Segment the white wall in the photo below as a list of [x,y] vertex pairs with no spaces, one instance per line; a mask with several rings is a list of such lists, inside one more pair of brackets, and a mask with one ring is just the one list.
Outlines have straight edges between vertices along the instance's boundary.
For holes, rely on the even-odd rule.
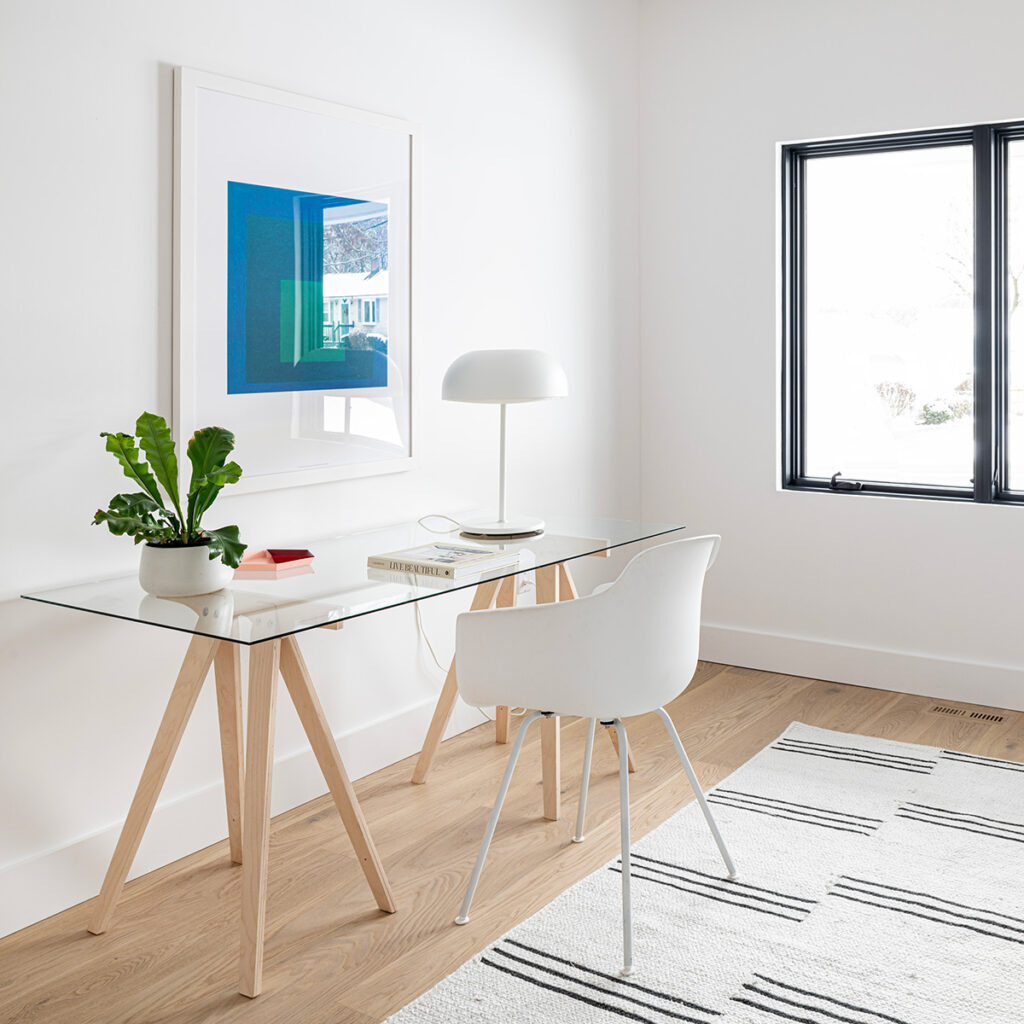
[[771,0],[642,0],[641,316],[643,332],[642,474],[645,517],[684,519],[694,530],[722,532],[725,543],[708,585],[703,655],[715,660],[1024,709],[1024,635],[1020,597],[1024,568],[1024,510],[938,502],[778,491],[776,300],[776,145],[783,141],[1024,117],[1024,90],[1019,57],[1024,11],[1014,0],[901,0]]
[[[170,413],[171,160],[172,66],[182,64],[416,121],[422,128],[420,265],[414,358],[422,416],[418,425],[419,469],[405,474],[226,500],[224,514],[257,546],[489,502],[495,486],[496,412],[485,407],[443,406],[437,399],[442,370],[462,350],[507,345],[546,348],[563,360],[571,380],[571,398],[511,411],[513,502],[526,511],[636,516],[638,509],[638,259],[637,12],[635,0],[386,0],[298,0],[294,2],[5,0],[0,8],[1,223],[0,480],[0,925],[0,935],[95,894],[186,643],[176,634],[16,600],[23,591],[134,571],[138,555],[130,543],[88,526],[92,511],[124,483],[97,433],[130,426],[141,409]],[[343,633],[310,636],[304,644],[353,775],[365,774],[418,748],[441,678],[417,643],[411,610],[353,622]],[[225,836],[213,694],[204,691],[136,866],[146,870]],[[287,698],[281,698],[274,813],[324,791]],[[452,619],[468,599],[455,594],[427,602],[426,625],[442,658],[452,653]],[[581,572],[590,586],[612,566],[593,559]],[[465,708],[455,727],[476,724],[480,715]]]

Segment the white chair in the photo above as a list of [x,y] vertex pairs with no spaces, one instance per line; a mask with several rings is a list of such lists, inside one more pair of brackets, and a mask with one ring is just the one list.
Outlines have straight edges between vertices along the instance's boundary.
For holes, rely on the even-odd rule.
[[619,755],[623,925],[623,975],[632,974],[628,768],[628,741],[622,719],[654,711],[662,718],[723,859],[729,878],[736,877],[736,870],[677,733],[663,706],[683,691],[694,674],[698,655],[701,598],[704,576],[717,554],[721,537],[708,534],[647,549],[631,560],[617,580],[587,597],[567,602],[465,613],[457,619],[456,672],[461,697],[472,706],[510,705],[538,709],[526,715],[517,733],[456,924],[465,924],[486,856],[528,727],[538,718],[565,715],[589,718],[576,830],[573,841],[582,842],[594,734],[597,722],[617,732]]

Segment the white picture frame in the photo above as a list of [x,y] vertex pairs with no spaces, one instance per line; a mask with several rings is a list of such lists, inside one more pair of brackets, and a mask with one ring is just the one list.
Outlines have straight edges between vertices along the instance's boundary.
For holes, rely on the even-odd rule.
[[[181,447],[200,426],[217,425],[234,431],[243,476],[232,492],[238,494],[405,471],[415,466],[413,388],[413,307],[416,127],[409,122],[181,66],[174,74],[174,143],[175,163],[172,430]],[[229,190],[233,188],[322,200],[320,214],[327,223],[327,207],[335,202],[386,211],[383,218],[387,258],[384,284],[351,285],[352,274],[338,274],[347,290],[383,288],[384,299],[356,300],[360,317],[376,318],[386,309],[383,338],[369,333],[373,350],[347,354],[350,363],[378,367],[354,383],[319,388],[316,383],[272,383],[269,391],[230,392],[245,353],[236,343],[258,313],[239,309],[233,248],[242,249],[235,234],[229,241]],[[305,311],[319,323],[322,314],[313,307],[327,294],[323,282]],[[283,358],[284,370],[327,371]],[[279,323],[286,326],[291,313],[281,297]],[[322,337],[328,338],[328,301],[323,302]],[[296,262],[295,309],[303,295]],[[308,329],[320,338],[322,330],[314,323]],[[345,348],[347,335],[332,347]]]

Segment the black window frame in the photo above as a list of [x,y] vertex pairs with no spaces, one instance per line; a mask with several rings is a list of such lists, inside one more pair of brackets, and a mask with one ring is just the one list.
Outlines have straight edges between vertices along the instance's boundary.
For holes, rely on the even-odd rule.
[[[781,149],[782,369],[782,487],[788,490],[914,497],[982,503],[1024,504],[1024,491],[1006,488],[1008,464],[1007,459],[1007,159],[1009,142],[1024,138],[1024,120],[923,131],[902,132],[783,145]],[[804,378],[805,347],[804,252],[805,244],[804,195],[806,160],[825,157],[958,145],[972,146],[974,190],[974,400],[975,454],[972,486],[956,487],[843,478],[841,465],[832,478],[809,477],[805,472],[805,401]]]

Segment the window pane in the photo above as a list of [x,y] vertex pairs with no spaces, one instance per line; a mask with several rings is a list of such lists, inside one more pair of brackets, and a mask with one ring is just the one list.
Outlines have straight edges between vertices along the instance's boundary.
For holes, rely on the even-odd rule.
[[970,146],[808,158],[805,168],[805,474],[829,478],[837,471],[848,479],[969,487],[973,473],[973,184]]
[[1024,283],[1024,141],[1011,141],[1008,146],[1007,261],[1007,378],[1008,394],[1007,411],[1008,417],[1007,432],[1008,488],[1024,492],[1024,325],[1020,308]]

